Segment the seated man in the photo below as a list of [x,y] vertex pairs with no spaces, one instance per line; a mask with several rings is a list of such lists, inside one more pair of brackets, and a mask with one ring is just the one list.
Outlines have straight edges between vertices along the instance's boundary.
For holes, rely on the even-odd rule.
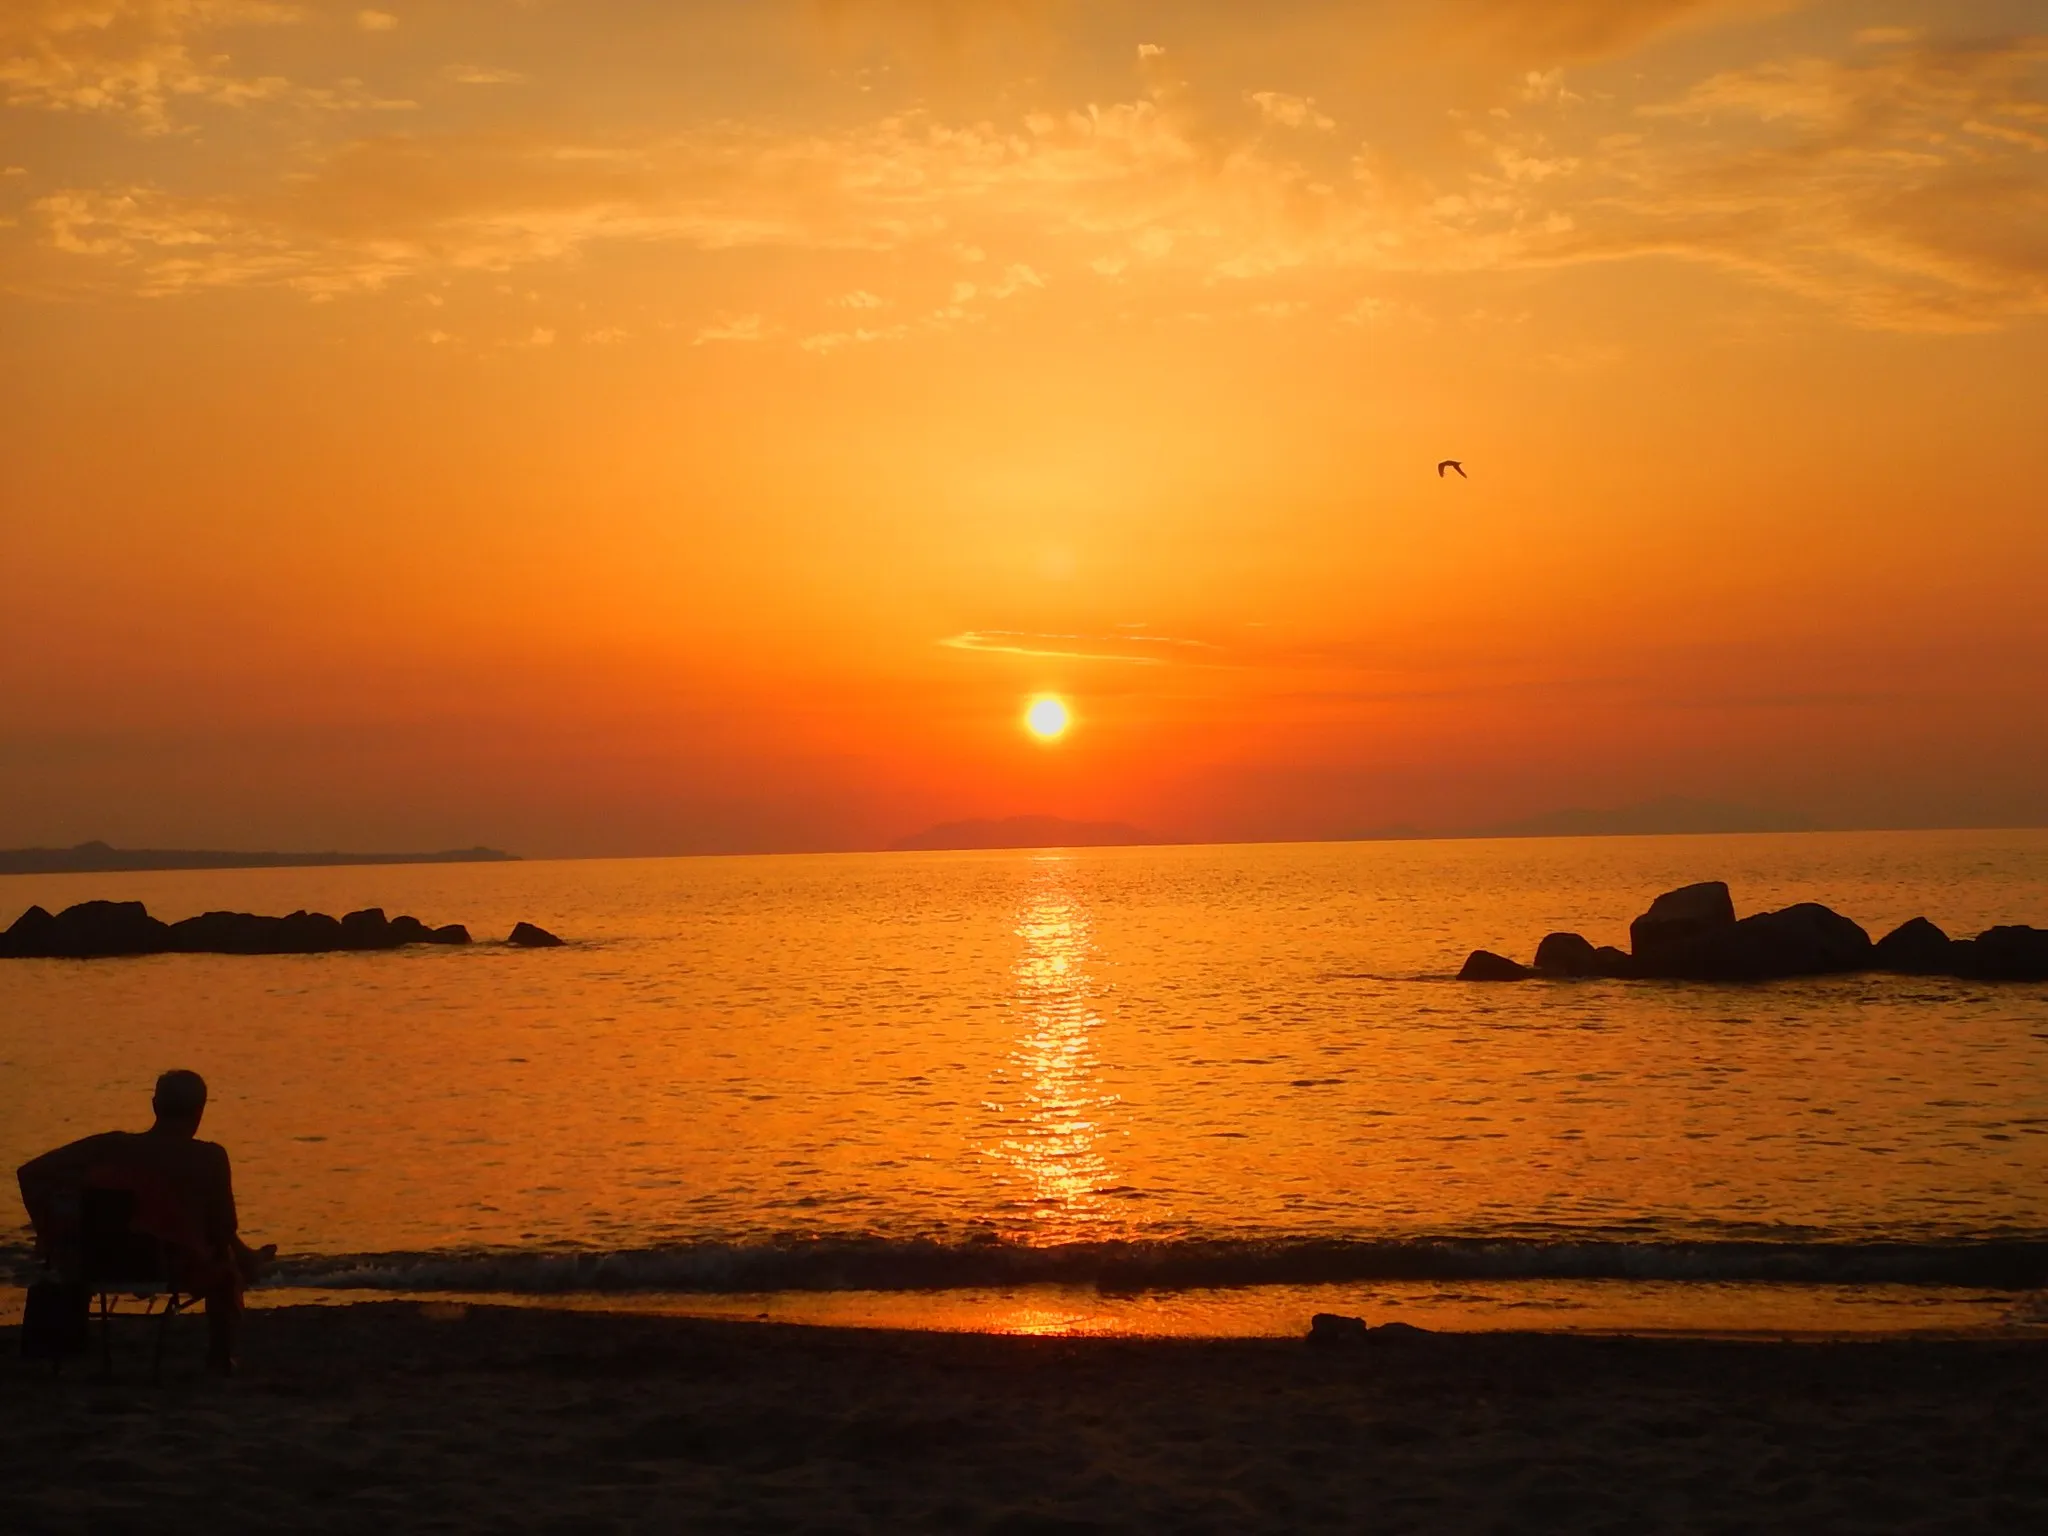
[[41,1255],[62,1270],[76,1271],[81,1257],[83,1194],[87,1189],[119,1189],[134,1195],[131,1229],[157,1239],[166,1255],[168,1282],[205,1300],[210,1335],[209,1368],[224,1374],[232,1372],[234,1335],[243,1288],[275,1253],[275,1245],[252,1251],[240,1238],[227,1153],[220,1145],[195,1137],[208,1098],[205,1082],[196,1072],[172,1069],[158,1079],[152,1101],[156,1123],[145,1133],[110,1132],[84,1138],[38,1157],[20,1168],[17,1176]]

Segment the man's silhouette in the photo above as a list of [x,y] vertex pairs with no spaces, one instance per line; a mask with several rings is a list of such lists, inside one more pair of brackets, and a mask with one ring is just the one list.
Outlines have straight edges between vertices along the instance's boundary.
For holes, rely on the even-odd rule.
[[18,1169],[18,1181],[41,1254],[61,1270],[78,1265],[84,1190],[98,1188],[126,1190],[135,1197],[132,1229],[158,1239],[166,1255],[172,1284],[203,1297],[209,1325],[209,1369],[226,1374],[233,1370],[233,1347],[243,1288],[275,1253],[275,1245],[254,1251],[240,1239],[228,1155],[221,1145],[196,1138],[208,1095],[205,1082],[195,1071],[171,1070],[157,1080],[152,1102],[156,1121],[146,1133],[109,1132],[91,1136],[44,1154]]

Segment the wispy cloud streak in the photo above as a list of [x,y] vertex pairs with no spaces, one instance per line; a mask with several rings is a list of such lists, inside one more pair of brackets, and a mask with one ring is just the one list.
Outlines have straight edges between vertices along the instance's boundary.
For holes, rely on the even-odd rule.
[[[946,637],[936,643],[944,647],[964,651],[1150,667],[1197,661],[1194,657],[1173,653],[1216,649],[1206,642],[1159,636],[1098,636],[1005,630],[977,630]],[[1170,654],[1156,654],[1162,648]]]

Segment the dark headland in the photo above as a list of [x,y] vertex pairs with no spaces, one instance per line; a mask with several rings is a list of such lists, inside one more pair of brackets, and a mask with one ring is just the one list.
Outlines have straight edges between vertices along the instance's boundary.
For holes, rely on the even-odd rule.
[[1143,830],[1127,823],[1078,821],[1053,816],[1029,815],[997,819],[973,819],[940,824],[892,843],[891,851],[920,851],[1125,846],[1148,846],[1159,840]]
[[435,864],[515,861],[519,856],[487,847],[429,852],[376,853],[121,849],[96,840],[65,848],[27,848],[0,851],[0,875],[122,872],[184,870]]
[[1522,838],[1767,833],[1816,831],[1814,819],[1800,813],[1675,796],[1670,796],[1603,811],[1577,808],[1554,811],[1482,828],[1469,835],[1493,838]]
[[1413,823],[1399,823],[1355,831],[1342,841],[1476,840],[1810,832],[1821,829],[1814,819],[1802,813],[1678,796],[1664,797],[1608,809],[1571,808],[1555,810],[1508,821],[1475,824],[1453,829],[1427,830]]
[[[1608,810],[1564,809],[1511,821],[1432,830],[1408,822],[1350,831],[1329,840],[1359,842],[1797,832],[1818,830],[1815,821],[1804,814],[1682,797],[1665,797]],[[1186,839],[1162,838],[1130,823],[1080,821],[1036,814],[998,819],[972,819],[939,824],[891,843],[891,851],[919,851],[1072,847],[1149,846]]]

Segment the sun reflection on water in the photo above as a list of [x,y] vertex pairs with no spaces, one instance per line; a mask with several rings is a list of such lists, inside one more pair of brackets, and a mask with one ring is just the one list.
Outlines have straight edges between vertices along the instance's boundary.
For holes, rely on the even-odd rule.
[[997,1182],[1008,1187],[1001,1206],[1016,1236],[1040,1242],[1107,1236],[1102,1227],[1115,1219],[1108,1197],[1118,1192],[1117,1177],[1103,1154],[1116,1095],[1102,1091],[1094,1037],[1101,1024],[1096,1003],[1103,991],[1090,968],[1095,953],[1089,909],[1074,888],[1074,867],[1061,856],[1038,859],[1033,881],[1019,908],[1015,932],[1022,946],[1012,971],[1017,1035],[1006,1063],[994,1073],[991,1109],[998,1117],[997,1139],[986,1149],[998,1166]]

